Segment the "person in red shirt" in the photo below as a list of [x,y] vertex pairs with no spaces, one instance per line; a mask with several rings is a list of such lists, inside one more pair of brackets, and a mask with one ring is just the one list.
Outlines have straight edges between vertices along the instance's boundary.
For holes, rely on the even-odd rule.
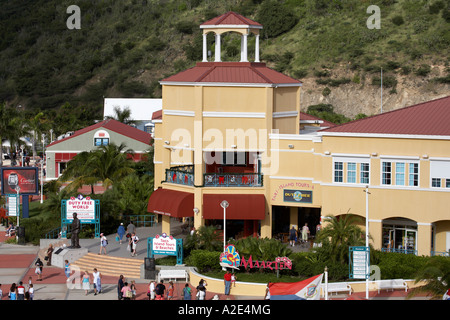
[[19,285],[17,288],[17,300],[24,300],[25,294],[25,287],[23,286],[23,282],[21,281],[20,280]]
[[225,293],[225,295],[229,295],[230,294],[231,280],[231,274],[229,270],[227,270],[224,276]]

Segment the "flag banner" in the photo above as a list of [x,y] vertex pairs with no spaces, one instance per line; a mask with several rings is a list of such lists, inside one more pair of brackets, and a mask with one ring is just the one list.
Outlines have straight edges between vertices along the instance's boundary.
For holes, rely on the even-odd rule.
[[322,281],[323,273],[318,275],[299,282],[288,283],[284,282],[280,283],[270,283],[269,286],[270,300],[320,300],[320,285]]

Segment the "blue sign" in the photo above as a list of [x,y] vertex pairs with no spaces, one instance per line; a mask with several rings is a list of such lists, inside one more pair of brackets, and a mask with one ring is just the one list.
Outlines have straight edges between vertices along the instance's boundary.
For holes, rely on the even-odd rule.
[[369,273],[370,265],[370,247],[360,246],[353,246],[349,248],[349,279],[368,279],[370,275]]

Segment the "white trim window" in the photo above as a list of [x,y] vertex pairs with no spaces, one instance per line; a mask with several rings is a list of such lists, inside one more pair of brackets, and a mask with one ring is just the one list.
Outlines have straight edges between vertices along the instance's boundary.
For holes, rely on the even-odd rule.
[[415,187],[419,186],[419,164],[417,163],[409,163],[409,178],[408,185],[411,186],[415,186]]
[[391,162],[383,161],[382,164],[382,185],[391,185],[392,183],[392,164]]
[[348,162],[347,165],[347,183],[356,183],[357,179],[356,180],[357,168],[357,164],[354,162]]
[[403,162],[396,162],[395,165],[395,184],[399,186],[404,186],[405,184],[405,163]]
[[450,188],[450,159],[431,159],[430,164],[430,177],[431,179],[430,184],[432,188],[442,188],[440,187]]
[[334,182],[343,182],[343,178],[344,168],[343,162],[334,162]]
[[368,163],[361,163],[360,166],[360,183],[369,185],[368,184],[370,183],[370,164]]

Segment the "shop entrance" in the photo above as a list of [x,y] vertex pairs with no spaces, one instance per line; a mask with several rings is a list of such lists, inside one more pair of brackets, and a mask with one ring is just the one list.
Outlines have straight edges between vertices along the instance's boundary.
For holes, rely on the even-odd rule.
[[272,206],[272,233],[273,237],[279,239],[284,242],[288,242],[288,237],[289,231],[291,224],[295,224],[297,229],[301,229],[306,223],[308,227],[310,232],[310,239],[314,239],[316,232],[316,227],[320,224],[321,208],[301,207],[275,206]]
[[387,251],[392,252],[396,252],[413,254],[417,254],[417,224],[410,220],[406,219],[404,220],[385,220],[383,223],[383,248]]

